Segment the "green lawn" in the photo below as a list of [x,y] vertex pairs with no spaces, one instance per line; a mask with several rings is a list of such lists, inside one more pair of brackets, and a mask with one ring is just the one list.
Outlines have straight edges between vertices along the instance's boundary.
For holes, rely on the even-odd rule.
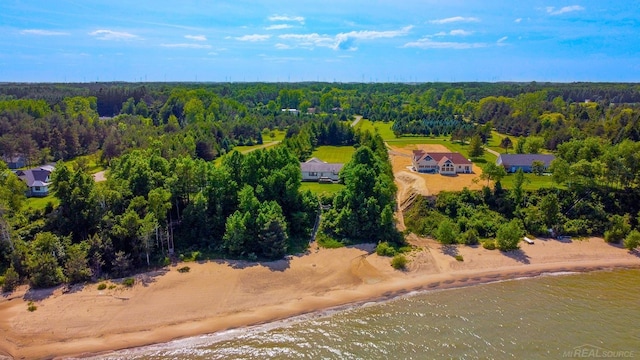
[[44,210],[47,205],[50,201],[54,206],[59,206],[59,199],[52,195],[49,195],[49,196],[41,198],[35,197],[27,198],[25,203],[25,207],[27,208],[31,208],[35,210]]
[[106,170],[106,167],[101,164],[99,160],[99,154],[95,152],[95,154],[80,156],[66,162],[66,164],[72,168],[76,168],[77,164],[82,163],[86,168],[88,173],[93,174],[101,171]]
[[309,190],[314,193],[318,195],[325,192],[332,195],[340,191],[345,186],[342,184],[323,184],[315,182],[302,182],[301,186],[301,190]]
[[[526,172],[525,177],[525,182],[523,186],[524,190],[536,190],[544,188],[558,187],[563,188],[563,186],[559,186],[553,183],[551,176],[540,176]],[[514,185],[515,174],[509,174],[500,181],[504,189],[512,189]],[[481,180],[481,184],[483,183]]]
[[396,138],[391,128],[394,122],[373,122],[369,120],[363,119],[362,118],[356,126],[357,129],[362,130],[368,130],[373,133],[378,132],[385,141],[391,140]]
[[353,146],[319,146],[312,154],[312,156],[329,163],[341,163],[345,164],[350,161],[355,149]]

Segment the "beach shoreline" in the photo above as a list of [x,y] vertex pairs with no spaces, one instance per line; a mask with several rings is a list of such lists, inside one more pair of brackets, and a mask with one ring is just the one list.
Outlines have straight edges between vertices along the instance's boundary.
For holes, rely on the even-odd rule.
[[[60,288],[30,292],[23,288],[0,299],[0,353],[16,358],[49,358],[84,357],[228,330],[275,322],[302,315],[318,313],[383,301],[411,293],[471,286],[505,280],[535,277],[547,273],[578,272],[626,268],[640,268],[640,256],[596,238],[570,242],[561,242],[549,239],[536,241],[535,245],[522,244],[519,251],[508,254],[476,247],[458,246],[455,253],[463,256],[464,261],[455,261],[450,247],[445,247],[432,240],[414,237],[410,241],[418,249],[409,256],[412,260],[407,271],[401,272],[389,267],[389,258],[376,256],[371,245],[336,249],[318,249],[313,246],[306,254],[275,262],[259,264],[236,261],[215,261],[181,264],[166,271],[140,275],[135,287],[99,291],[95,283],[64,293]],[[27,302],[32,300],[38,308],[35,312],[27,312]],[[187,265],[191,268],[190,273],[180,274],[176,268]]]

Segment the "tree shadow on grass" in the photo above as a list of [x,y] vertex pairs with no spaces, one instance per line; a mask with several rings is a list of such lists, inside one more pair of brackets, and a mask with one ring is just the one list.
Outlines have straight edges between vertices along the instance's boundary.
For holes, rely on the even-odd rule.
[[521,249],[514,249],[516,250],[502,251],[501,252],[503,255],[513,259],[524,264],[530,264],[530,257],[524,253],[525,252]]

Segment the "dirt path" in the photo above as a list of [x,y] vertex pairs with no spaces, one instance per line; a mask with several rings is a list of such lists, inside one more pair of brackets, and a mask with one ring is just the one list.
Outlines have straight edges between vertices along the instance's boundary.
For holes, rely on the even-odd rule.
[[501,156],[500,155],[500,153],[498,153],[498,152],[487,147],[484,147],[485,150],[490,153],[496,156],[497,157]]
[[349,126],[354,127],[361,121],[363,117],[360,115],[354,115],[355,119],[351,124],[351,125]]

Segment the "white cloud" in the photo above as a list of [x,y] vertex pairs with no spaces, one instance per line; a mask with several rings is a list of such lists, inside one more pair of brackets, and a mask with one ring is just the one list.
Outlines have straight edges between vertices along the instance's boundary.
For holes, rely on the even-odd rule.
[[556,10],[555,7],[547,7],[546,10],[548,14],[553,15],[560,15],[566,13],[577,11],[581,11],[585,10],[585,8],[579,5],[573,5],[571,6],[566,6]]
[[275,46],[277,49],[283,50],[285,49],[289,49],[292,48],[288,45],[280,43],[275,44]]
[[522,20],[522,18],[518,18],[513,21],[516,23],[520,23]]
[[88,34],[94,36],[100,40],[129,40],[138,39],[140,38],[136,35],[124,32],[120,32],[109,30],[97,30]]
[[444,24],[458,22],[479,22],[480,20],[479,18],[473,17],[468,17],[456,16],[454,17],[440,19],[432,20],[431,19],[430,23],[437,24]]
[[187,39],[197,41],[207,41],[207,40],[206,36],[202,35],[185,35],[184,37]]
[[409,33],[413,26],[407,26],[399,30],[381,31],[353,31],[345,33],[339,33],[335,36],[325,35],[321,35],[316,33],[308,34],[283,34],[278,37],[285,40],[292,40],[298,43],[299,46],[306,47],[326,47],[335,50],[356,50],[354,43],[357,40],[372,40],[382,38],[391,38],[403,36]]
[[503,37],[497,40],[496,44],[499,46],[504,46],[506,45],[505,41],[509,38],[506,36]]
[[29,35],[50,36],[65,36],[70,35],[69,33],[65,32],[46,30],[38,29],[25,29],[20,32],[21,34],[25,35]]
[[415,47],[423,49],[454,49],[459,50],[463,49],[480,48],[488,46],[486,43],[476,43],[454,42],[442,42],[434,41],[428,37],[416,41],[407,43],[402,47]]
[[251,34],[253,35],[246,35],[239,37],[235,37],[236,40],[241,41],[256,42],[269,40],[268,39],[272,36],[270,35]]
[[290,22],[298,22],[302,24],[305,22],[305,18],[301,16],[295,16],[277,15],[273,15],[268,18],[268,19],[273,22],[277,21]]
[[272,25],[265,28],[265,30],[278,30],[291,28],[292,26],[288,24],[274,24],[276,25]]
[[457,29],[455,30],[451,30],[449,34],[449,35],[454,36],[467,36],[473,34],[473,31],[466,31],[461,29]]
[[159,46],[170,48],[182,48],[201,49],[211,49],[211,45],[204,44],[186,43],[175,43],[171,44],[162,44]]

